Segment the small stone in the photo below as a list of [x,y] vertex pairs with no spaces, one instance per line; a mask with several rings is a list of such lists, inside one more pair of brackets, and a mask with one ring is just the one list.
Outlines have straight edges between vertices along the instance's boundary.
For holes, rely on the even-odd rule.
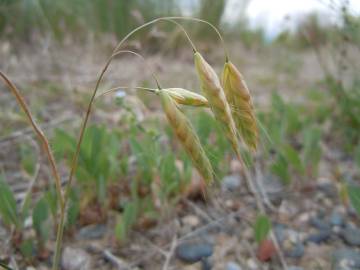
[[304,270],[304,268],[297,266],[290,266],[286,269],[291,270]]
[[286,256],[290,257],[291,258],[297,258],[295,259],[301,258],[304,254],[305,249],[304,245],[300,242],[297,242],[294,247],[290,250],[286,252]]
[[255,270],[259,269],[257,264],[254,259],[250,258],[247,260],[247,265],[249,270]]
[[224,177],[221,183],[222,189],[224,191],[233,191],[240,187],[241,185],[241,180],[240,176],[236,174],[232,174]]
[[242,270],[241,266],[236,263],[231,261],[232,262],[228,262],[226,265],[226,268],[224,269],[229,270]]
[[86,226],[80,229],[76,236],[77,239],[80,240],[90,240],[99,239],[103,237],[105,235],[106,231],[106,226],[103,224],[94,224],[96,225],[92,225]]
[[347,244],[356,246],[360,246],[360,229],[354,227],[348,226],[341,232],[341,235],[344,240]]
[[91,258],[89,254],[83,250],[81,249],[76,248],[66,247],[63,252],[62,257],[62,267],[66,270],[90,270],[91,268]]
[[200,223],[200,221],[198,217],[194,215],[188,215],[186,216],[181,219],[183,224],[186,225],[190,226],[191,227],[197,227]]
[[280,206],[278,211],[281,219],[285,219],[285,220],[290,218],[297,214],[298,210],[298,208],[291,202],[287,200],[283,200]]
[[278,224],[275,224],[274,229],[273,228],[274,232],[274,233],[277,239],[281,244],[286,238],[285,229],[286,231],[286,225],[280,223],[276,223]]
[[310,225],[320,230],[330,230],[331,228],[330,224],[328,224],[325,220],[317,218],[318,217],[313,217],[315,218],[311,218],[309,222]]
[[193,243],[187,242],[179,245],[176,249],[176,254],[177,258],[185,262],[190,263],[194,263],[200,261],[204,258],[210,257],[213,253],[213,245],[212,245],[208,243]]
[[330,224],[333,226],[337,226],[342,227],[344,224],[344,220],[343,215],[342,215],[339,213],[335,211],[333,211],[330,217]]
[[333,268],[337,270],[356,269],[360,269],[360,252],[350,249],[344,248],[342,249],[336,250],[333,254],[333,264],[334,262]]
[[202,270],[210,270],[212,269],[212,265],[208,259],[209,258],[204,258],[201,260],[201,264]]
[[331,230],[324,230],[310,235],[306,240],[308,242],[312,242],[318,244],[325,242],[331,237]]

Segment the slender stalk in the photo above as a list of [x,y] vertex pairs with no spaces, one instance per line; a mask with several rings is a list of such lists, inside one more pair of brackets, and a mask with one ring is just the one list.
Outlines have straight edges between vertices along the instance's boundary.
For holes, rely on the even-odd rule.
[[61,191],[61,181],[56,164],[55,159],[52,153],[50,145],[44,133],[35,121],[27,104],[25,100],[17,88],[8,78],[5,74],[0,71],[0,75],[3,80],[10,90],[15,97],[19,105],[24,112],[29,122],[41,143],[50,164],[52,173],[54,177],[56,190],[60,203],[60,205],[63,205],[63,195]]
[[137,87],[139,86],[133,87],[123,86],[119,86],[107,90],[96,96],[95,99],[97,99],[109,94],[119,91],[119,89],[135,89],[148,91],[153,93],[157,93],[159,91],[158,89],[143,87]]

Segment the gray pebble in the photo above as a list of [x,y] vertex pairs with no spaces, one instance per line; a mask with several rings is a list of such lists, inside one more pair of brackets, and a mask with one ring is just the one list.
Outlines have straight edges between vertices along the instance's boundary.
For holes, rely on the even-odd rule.
[[211,244],[207,243],[193,243],[187,242],[179,245],[176,249],[176,254],[177,258],[185,262],[190,263],[194,263],[200,261],[204,258],[206,258],[211,256],[213,252],[213,247]]
[[331,225],[333,226],[337,226],[342,227],[344,224],[344,220],[343,215],[342,215],[339,213],[335,211],[333,211],[330,217],[330,221],[329,219]]
[[350,249],[344,248],[342,249],[336,250],[333,254],[333,269],[338,270],[345,270],[360,269],[360,252]]
[[306,240],[308,242],[312,242],[318,244],[323,243],[321,242],[325,242],[331,237],[332,231],[330,230],[324,230],[310,235]]
[[242,270],[241,266],[234,262],[228,262],[225,269],[228,270]]
[[300,242],[297,242],[293,248],[289,251],[286,252],[286,256],[290,257],[291,258],[301,258],[304,254],[305,249],[304,245]]
[[348,226],[341,232],[341,235],[344,240],[347,244],[356,246],[360,246],[360,229]]
[[106,226],[103,224],[98,224],[96,225],[91,225],[81,228],[77,234],[76,237],[78,240],[90,240],[99,239],[103,237],[105,235],[106,231]]
[[222,188],[225,192],[227,190],[229,191],[233,191],[240,187],[241,185],[241,179],[239,175],[233,174],[234,175],[229,175],[224,177],[221,183]]
[[325,220],[315,217],[310,219],[309,224],[315,228],[321,230],[330,230],[331,228],[330,224],[325,221]]
[[76,248],[66,247],[63,252],[62,257],[61,264],[62,262],[62,268],[66,270],[90,270],[91,268],[91,258],[89,254],[83,250],[81,249]]

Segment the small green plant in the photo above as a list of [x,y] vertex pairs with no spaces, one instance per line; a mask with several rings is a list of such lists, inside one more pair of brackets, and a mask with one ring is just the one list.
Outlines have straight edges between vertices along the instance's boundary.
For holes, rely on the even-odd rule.
[[267,239],[269,233],[271,229],[271,223],[268,217],[264,215],[258,215],[255,222],[254,227],[254,234],[256,242],[259,244],[266,239]]
[[307,113],[300,105],[292,103],[286,103],[278,94],[274,93],[272,97],[272,105],[270,111],[264,113],[260,113],[259,117],[259,121],[264,125],[266,132],[264,130],[262,136],[264,141],[270,141],[270,147],[264,147],[267,150],[265,154],[270,156],[272,160],[269,165],[270,171],[279,177],[284,183],[288,184],[292,183],[294,176],[300,177],[302,179],[316,177],[319,163],[322,154],[321,145],[321,132],[319,128],[315,127],[322,116],[318,114],[313,115],[312,111]]
[[347,188],[348,196],[352,205],[360,217],[360,187],[358,186],[352,185],[348,185]]

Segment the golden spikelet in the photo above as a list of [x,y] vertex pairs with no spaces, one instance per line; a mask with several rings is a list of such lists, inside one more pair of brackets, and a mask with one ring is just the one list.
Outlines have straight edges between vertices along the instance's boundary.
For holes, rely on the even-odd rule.
[[174,132],[189,156],[190,156],[193,164],[197,169],[204,179],[209,185],[213,180],[213,170],[210,162],[205,152],[195,131],[190,122],[180,109],[179,109],[177,104],[166,91],[159,90],[159,95],[161,99],[162,106],[168,120]]
[[196,52],[194,55],[195,65],[200,81],[202,90],[207,99],[208,99],[209,105],[214,114],[216,119],[221,123],[230,142],[239,159],[240,159],[239,145],[238,143],[235,123],[232,117],[231,110],[217,75],[213,69],[203,58],[200,53]]
[[168,93],[178,104],[194,106],[203,107],[208,107],[208,103],[207,99],[203,96],[199,94],[193,92],[182,88],[168,88],[166,89],[162,89],[162,91],[164,91]]
[[245,82],[241,74],[233,64],[229,61],[227,61],[224,66],[221,82],[225,92],[226,97],[231,107],[233,115],[234,120],[240,136],[248,147],[256,151],[258,140],[258,131],[251,98],[249,91]]

